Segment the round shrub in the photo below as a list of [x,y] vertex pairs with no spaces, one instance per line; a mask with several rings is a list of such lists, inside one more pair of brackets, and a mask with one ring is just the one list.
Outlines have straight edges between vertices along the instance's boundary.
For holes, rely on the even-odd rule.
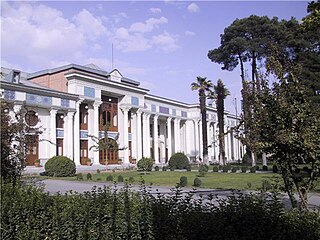
[[176,169],[174,167],[170,167],[170,171],[174,171]]
[[187,185],[187,177],[186,176],[182,176],[181,178],[180,176],[180,186],[182,187],[186,187]]
[[250,168],[250,173],[256,173],[256,166],[254,166]]
[[163,166],[162,169],[162,171],[167,171],[167,167],[165,166]]
[[79,173],[76,175],[76,179],[79,180],[83,180],[83,176],[82,173]]
[[137,166],[138,169],[144,171],[152,171],[153,163],[154,162],[152,158],[148,158],[144,157],[138,161]]
[[47,172],[48,176],[63,177],[67,177],[74,176],[76,172],[76,168],[75,164],[72,160],[67,157],[63,156],[56,156],[51,158],[46,162],[45,167],[45,171]]
[[112,175],[109,175],[106,177],[106,181],[111,182],[113,182],[113,176]]
[[264,171],[268,171],[268,166],[267,165],[263,165],[262,170]]
[[189,162],[188,157],[183,153],[179,152],[172,155],[169,161],[169,165],[170,169],[172,167],[175,169],[186,169],[189,164]]
[[241,172],[244,173],[246,173],[248,168],[246,167],[248,166],[242,166],[241,168]]
[[86,178],[87,176],[87,180],[92,180],[92,176],[91,173],[87,173]]
[[236,167],[232,167],[231,171],[232,173],[236,173],[239,169],[239,167],[235,166]]
[[191,170],[191,166],[189,164],[186,168],[186,169],[189,173]]
[[220,169],[216,166],[213,167],[213,172],[218,172],[219,170]]
[[202,183],[202,182],[199,178],[195,178],[194,181],[194,186],[196,187],[200,187]]
[[209,166],[204,164],[200,165],[198,172],[199,170],[199,176],[204,177],[202,176],[206,176],[205,175],[208,171],[209,170]]
[[121,175],[119,175],[117,179],[118,182],[123,182],[124,180],[123,176]]
[[259,168],[260,169],[258,165],[255,166],[257,172],[258,170],[259,172]]
[[275,165],[273,165],[273,171],[272,169],[273,173],[278,173],[278,167]]
[[231,166],[229,165],[225,165],[225,167],[224,165],[222,169],[224,173],[227,173],[230,169],[231,171]]
[[159,171],[160,167],[159,169],[159,166],[155,166],[155,171]]

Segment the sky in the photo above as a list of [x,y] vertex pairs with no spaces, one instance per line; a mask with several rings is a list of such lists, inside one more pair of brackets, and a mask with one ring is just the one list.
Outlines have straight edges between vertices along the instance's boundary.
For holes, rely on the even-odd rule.
[[226,110],[235,113],[235,98],[237,103],[237,112],[240,113],[241,88],[240,71],[238,67],[231,72],[221,69],[222,65],[210,61],[207,56],[209,50],[219,47],[221,34],[234,20],[256,15],[289,19],[293,17],[299,20],[306,16],[307,1],[167,1],[34,1],[1,1],[1,66],[13,68],[28,72],[33,72],[65,65],[71,63],[83,65],[92,63],[107,71],[117,68],[125,77],[141,82],[141,87],[150,89],[150,94],[172,99],[188,103],[198,103],[198,97],[197,92],[191,91],[190,84],[196,80],[197,76],[206,77],[215,84],[221,78],[231,94],[226,99]]

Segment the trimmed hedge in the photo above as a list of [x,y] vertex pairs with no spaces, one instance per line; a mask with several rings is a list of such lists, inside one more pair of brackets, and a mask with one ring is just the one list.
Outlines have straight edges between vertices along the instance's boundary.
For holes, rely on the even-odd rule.
[[152,171],[153,163],[154,162],[152,158],[148,158],[144,157],[138,161],[137,166],[138,169],[144,171]]
[[192,184],[196,187],[200,187],[202,183],[201,178],[200,180],[197,176],[194,180],[194,184]]
[[51,158],[46,162],[45,166],[45,170],[48,176],[61,177],[67,177],[74,176],[76,172],[76,168],[75,164],[72,160],[67,157],[63,156],[56,156]]
[[170,159],[168,164],[171,170],[171,168],[178,169],[188,169],[186,168],[190,165],[189,162],[188,157],[183,153],[179,152],[174,154],[170,157]]
[[186,187],[188,182],[187,179],[187,177],[186,176],[182,176],[180,177],[180,181],[179,185],[182,187]]

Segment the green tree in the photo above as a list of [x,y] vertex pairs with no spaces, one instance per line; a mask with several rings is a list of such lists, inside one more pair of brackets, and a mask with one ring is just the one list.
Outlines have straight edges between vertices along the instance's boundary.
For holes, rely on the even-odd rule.
[[218,118],[219,138],[218,136],[219,142],[219,163],[224,165],[226,164],[225,159],[225,142],[224,121],[224,101],[229,94],[230,96],[230,91],[226,88],[221,79],[217,80],[217,85],[214,86],[213,98],[216,99],[216,106]]
[[[16,184],[20,180],[22,171],[25,167],[26,163],[29,141],[30,141],[27,137],[28,134],[33,133],[35,134],[40,133],[39,129],[30,127],[26,124],[24,120],[24,116],[27,111],[26,107],[22,107],[18,112],[13,112],[13,105],[2,99],[0,100],[1,106],[1,180],[4,182],[10,182]],[[11,110],[14,114],[14,119],[9,115]]]
[[203,159],[204,163],[208,163],[208,148],[207,129],[207,125],[206,120],[207,122],[206,109],[206,101],[207,95],[211,90],[209,89],[213,86],[211,81],[206,79],[207,78],[203,77],[198,76],[196,82],[191,83],[191,88],[193,91],[197,90],[199,95],[200,108],[202,125],[202,131],[203,151]]

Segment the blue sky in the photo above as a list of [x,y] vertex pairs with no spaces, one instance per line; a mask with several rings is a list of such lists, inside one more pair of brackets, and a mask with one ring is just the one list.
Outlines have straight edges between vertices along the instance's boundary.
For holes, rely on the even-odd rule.
[[173,99],[189,103],[196,103],[198,99],[197,93],[190,90],[190,84],[199,76],[207,77],[215,83],[220,77],[231,93],[226,102],[226,109],[235,113],[233,101],[237,97],[239,109],[241,97],[240,93],[241,87],[239,68],[231,72],[221,70],[221,65],[211,62],[207,57],[208,50],[219,47],[220,41],[220,33],[237,18],[244,18],[253,14],[261,16],[277,17],[281,19],[288,19],[292,16],[299,19],[306,15],[307,1],[162,1],[123,1],[119,2],[111,1],[41,1],[31,2],[1,1],[1,65],[31,72],[59,66],[70,63],[75,63],[83,65],[93,63],[109,72],[112,68],[112,43],[114,51],[114,65],[124,76],[141,82],[141,86],[150,89],[151,94]]

